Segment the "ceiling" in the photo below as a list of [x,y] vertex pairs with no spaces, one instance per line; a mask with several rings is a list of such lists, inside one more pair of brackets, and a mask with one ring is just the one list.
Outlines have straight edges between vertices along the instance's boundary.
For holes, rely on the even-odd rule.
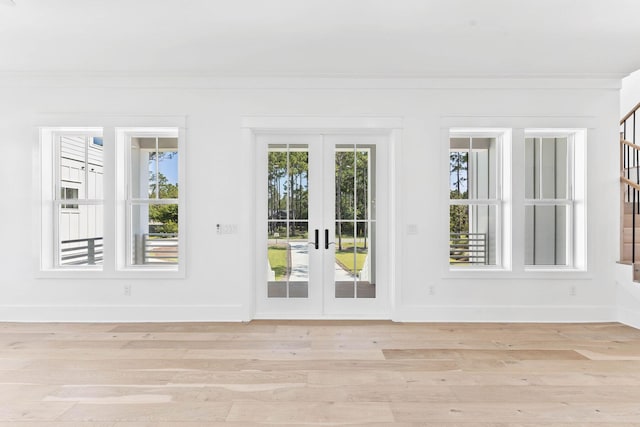
[[9,0],[0,0],[0,72],[31,72],[201,74],[224,76],[457,77],[480,76],[538,77],[557,76],[621,77],[640,68],[640,0],[180,0],[15,0],[16,6],[11,6]]

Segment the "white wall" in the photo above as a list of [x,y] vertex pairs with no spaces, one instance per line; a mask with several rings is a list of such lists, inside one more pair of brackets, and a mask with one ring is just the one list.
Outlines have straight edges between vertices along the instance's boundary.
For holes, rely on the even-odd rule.
[[[0,290],[0,320],[46,321],[51,320],[119,321],[134,320],[246,320],[252,317],[252,268],[254,176],[250,166],[254,148],[242,138],[242,116],[283,115],[403,117],[404,127],[396,155],[398,197],[396,235],[397,248],[394,320],[558,321],[614,321],[616,294],[614,270],[618,250],[617,232],[613,232],[618,218],[617,172],[617,144],[619,96],[617,80],[410,80],[388,81],[364,80],[252,80],[71,78],[9,77],[0,83],[0,171],[3,187],[0,227]],[[69,112],[124,115],[187,115],[187,272],[185,280],[36,279],[32,232],[37,203],[33,189],[37,114]],[[465,276],[447,277],[447,248],[440,236],[448,227],[446,201],[447,168],[443,132],[452,122],[471,127],[486,123],[508,128],[511,123],[531,123],[536,127],[588,127],[588,217],[589,271],[583,274],[567,272],[558,274],[490,273],[481,278]],[[238,224],[238,234],[216,235],[215,223]],[[525,232],[514,230],[514,250],[523,256],[520,241]],[[408,225],[417,225],[418,234],[405,234]],[[132,284],[132,296],[124,296],[123,285]]]
[[622,79],[622,84],[620,94],[620,118],[627,114],[632,108],[640,102],[640,70],[635,72]]

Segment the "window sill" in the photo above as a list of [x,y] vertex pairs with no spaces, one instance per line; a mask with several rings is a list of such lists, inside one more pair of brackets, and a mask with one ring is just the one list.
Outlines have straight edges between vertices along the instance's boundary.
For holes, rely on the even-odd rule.
[[74,269],[61,269],[59,270],[42,270],[37,272],[35,276],[38,279],[90,279],[94,280],[113,279],[185,279],[186,275],[184,271],[180,270],[152,269],[124,270],[108,272],[102,270]]
[[533,269],[516,272],[511,270],[497,269],[470,269],[451,271],[447,271],[441,278],[444,280],[469,279],[495,279],[512,280],[516,279],[525,280],[589,280],[593,279],[593,275],[586,270],[572,269],[563,268],[565,269]]

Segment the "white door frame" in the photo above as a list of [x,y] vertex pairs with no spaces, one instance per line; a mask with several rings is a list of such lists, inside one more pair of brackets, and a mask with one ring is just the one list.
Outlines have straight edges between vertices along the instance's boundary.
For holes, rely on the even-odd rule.
[[[400,297],[396,284],[397,267],[396,262],[396,214],[395,151],[400,139],[402,124],[402,118],[344,117],[279,117],[247,117],[243,119],[243,133],[245,143],[249,143],[254,154],[253,165],[253,175],[254,189],[253,194],[255,218],[253,230],[254,235],[252,252],[254,267],[253,280],[247,290],[249,319],[258,318],[327,318],[346,319],[350,318],[391,319],[395,310],[395,302]],[[388,222],[385,239],[388,245],[388,265],[384,279],[388,285],[386,294],[384,296],[387,302],[385,310],[374,314],[355,314],[351,315],[337,314],[326,314],[320,315],[301,312],[288,313],[257,313],[258,283],[264,276],[263,265],[257,262],[259,253],[264,256],[262,245],[264,237],[256,233],[264,219],[256,213],[260,210],[258,204],[263,202],[258,190],[264,185],[264,181],[258,182],[261,177],[257,176],[258,157],[257,136],[263,134],[287,134],[346,135],[350,134],[386,136],[387,171],[387,207],[385,212]]]

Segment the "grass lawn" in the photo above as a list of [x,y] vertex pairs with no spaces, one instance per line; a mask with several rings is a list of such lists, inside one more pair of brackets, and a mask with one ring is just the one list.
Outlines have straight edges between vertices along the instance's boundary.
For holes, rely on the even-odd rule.
[[355,255],[355,272],[354,269],[354,257],[353,246],[347,247],[343,245],[343,251],[336,250],[336,260],[338,263],[340,265],[351,274],[359,273],[362,269],[366,260],[368,252],[366,249],[362,249],[358,248]]
[[287,252],[288,248],[288,244],[280,244],[276,245],[268,246],[268,257],[271,268],[275,273],[275,280],[282,280],[287,275],[288,254]]

